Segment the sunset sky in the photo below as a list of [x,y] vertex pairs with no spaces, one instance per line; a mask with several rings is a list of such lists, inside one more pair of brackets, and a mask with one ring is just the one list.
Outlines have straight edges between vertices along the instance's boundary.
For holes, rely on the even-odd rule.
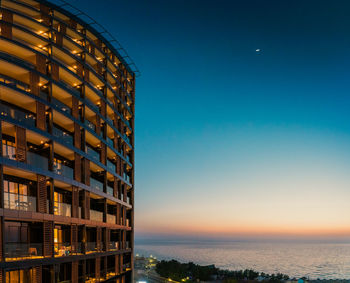
[[96,1],[76,0],[71,2],[96,19],[118,38],[134,59],[142,73],[136,88],[136,225],[136,238],[155,235],[208,237],[283,236],[327,235],[336,236],[350,235],[350,52],[350,1],[286,0],[196,1],[192,0],[102,1],[101,7],[90,4]]

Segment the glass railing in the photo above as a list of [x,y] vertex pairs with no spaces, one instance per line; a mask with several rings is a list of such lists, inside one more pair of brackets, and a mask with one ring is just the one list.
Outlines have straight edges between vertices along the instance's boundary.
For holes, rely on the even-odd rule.
[[20,81],[14,79],[5,75],[1,74],[0,77],[0,82],[10,86],[18,88],[25,91],[29,91],[30,90],[30,86],[27,84]]
[[115,215],[107,214],[106,221],[107,219],[107,223],[114,224],[116,224],[116,216]]
[[113,192],[114,192],[113,188],[109,186],[107,186],[107,194],[109,194],[113,196]]
[[11,193],[5,192],[4,193],[4,208],[6,209],[10,209],[26,211],[36,211],[36,198],[37,197]]
[[131,266],[131,264],[129,263],[127,263],[123,265],[123,270],[126,271],[130,270]]
[[125,248],[127,249],[131,248],[130,242],[126,241],[125,244]]
[[115,268],[116,267],[109,267],[108,269],[107,267],[106,274],[106,279],[108,279],[115,276],[116,275]]
[[110,241],[108,245],[108,249],[111,250],[118,250],[119,248],[119,242],[117,241]]
[[85,125],[94,131],[95,131],[96,127],[93,123],[86,119],[85,121]]
[[1,104],[3,105],[0,105],[0,114],[5,117],[9,117],[15,120],[20,122],[25,125],[31,127],[35,127],[35,123],[36,119],[35,115],[18,109],[9,107],[10,106],[5,105]]
[[68,256],[72,254],[72,248],[70,242],[66,242],[62,243],[54,243],[54,250],[55,256]]
[[116,165],[109,160],[107,158],[107,167],[110,171],[115,172],[116,172]]
[[129,227],[130,227],[130,220],[128,219],[126,219],[126,226]]
[[91,177],[90,180],[90,187],[91,187],[98,190],[103,191],[103,183]]
[[124,172],[123,177],[126,181],[130,183],[130,176],[125,173]]
[[130,140],[128,136],[127,135],[123,135],[124,140],[130,144]]
[[61,175],[68,178],[73,179],[74,171],[73,169],[65,165],[61,164],[55,164],[54,162],[54,165],[53,170],[56,174]]
[[127,197],[127,203],[130,204],[131,204],[131,200],[130,197]]
[[111,147],[113,148],[114,147],[114,143],[112,139],[108,137],[106,139],[107,144]]
[[54,214],[57,215],[71,217],[71,205],[66,203],[56,202],[55,200],[54,205]]
[[98,251],[97,244],[96,242],[87,242],[86,245],[86,251],[89,252],[94,252]]
[[99,211],[91,210],[90,211],[90,220],[97,221],[98,221],[102,222],[103,220],[103,213]]
[[27,258],[38,258],[42,257],[42,244],[40,243],[5,243],[4,246],[6,261],[14,260],[18,259]]
[[113,121],[108,115],[106,118],[107,122],[108,120],[113,126]]
[[89,146],[87,144],[86,148],[86,152],[90,157],[96,161],[98,161],[99,163],[100,159],[100,154],[95,150]]
[[32,152],[27,151],[27,163],[33,166],[46,170],[48,170],[48,158],[45,157]]
[[71,108],[67,105],[57,99],[53,97],[52,96],[52,101],[51,99],[52,104],[53,104],[58,108],[62,110],[64,112],[71,114]]
[[73,143],[73,136],[68,132],[62,130],[54,126],[52,130],[53,136],[54,136],[60,139],[61,142],[72,145]]

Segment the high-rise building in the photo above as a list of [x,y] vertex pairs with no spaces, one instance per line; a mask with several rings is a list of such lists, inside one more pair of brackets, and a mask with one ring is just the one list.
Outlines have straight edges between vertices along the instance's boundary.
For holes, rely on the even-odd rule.
[[69,12],[70,4],[66,3],[62,6],[41,0],[0,0],[0,134],[2,142],[0,164],[0,282],[105,282],[131,282],[133,269],[134,181],[134,124],[135,70],[95,22],[84,21],[81,13]]

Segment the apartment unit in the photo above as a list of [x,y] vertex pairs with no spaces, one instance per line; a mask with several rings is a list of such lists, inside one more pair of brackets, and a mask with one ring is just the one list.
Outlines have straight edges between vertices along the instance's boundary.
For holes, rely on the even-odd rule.
[[43,0],[0,0],[0,135],[2,142],[0,157],[0,282],[131,282],[133,269],[134,181],[134,121],[135,73],[120,55],[115,47],[93,27],[63,8]]

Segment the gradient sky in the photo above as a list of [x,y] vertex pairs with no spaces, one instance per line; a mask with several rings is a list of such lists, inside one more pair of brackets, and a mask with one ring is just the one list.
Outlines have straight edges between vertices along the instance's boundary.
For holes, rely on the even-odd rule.
[[150,0],[104,0],[98,1],[76,0],[71,2],[104,25],[123,45],[134,59],[143,75],[137,79],[136,124],[136,237],[155,235],[235,236],[294,235],[350,235],[350,78],[350,1],[290,0],[242,0],[238,1]]

